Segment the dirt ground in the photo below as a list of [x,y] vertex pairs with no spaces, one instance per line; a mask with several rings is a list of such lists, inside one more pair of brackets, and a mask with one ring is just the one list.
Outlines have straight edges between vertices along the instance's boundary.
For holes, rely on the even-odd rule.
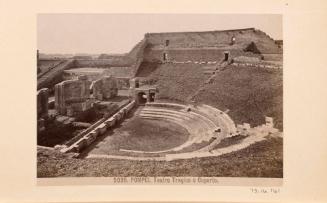
[[165,121],[160,121],[143,119],[137,116],[135,116],[126,120],[114,129],[109,131],[103,136],[98,139],[92,146],[90,146],[87,153],[90,154],[123,154],[118,150],[122,149],[124,150],[147,151],[157,151],[166,150],[180,145],[185,142],[188,138],[189,134],[187,130],[176,124],[171,122]]
[[179,160],[167,162],[163,161],[135,161],[125,160],[101,159],[82,159],[70,158],[53,150],[42,150],[38,151],[37,166],[37,177],[101,177],[124,176],[190,176],[223,177],[260,177],[283,178],[283,138],[270,138],[254,144],[247,148],[217,157],[197,158],[183,160]]

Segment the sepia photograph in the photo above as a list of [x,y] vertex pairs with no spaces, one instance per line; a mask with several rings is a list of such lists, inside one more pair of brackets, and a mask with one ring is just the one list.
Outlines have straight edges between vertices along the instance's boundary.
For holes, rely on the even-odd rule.
[[1,133],[0,202],[34,202],[38,203],[57,202],[100,202],[195,202],[327,203],[327,124],[327,65],[326,61],[327,45],[327,3],[322,0],[243,0],[155,0],[97,0],[34,0],[28,1],[0,0],[0,25],[1,87],[0,114]]
[[[214,184],[216,180],[209,177],[283,178],[283,47],[282,14],[76,14],[59,13],[53,14],[41,13],[37,15],[37,91],[37,173],[37,178],[72,177],[114,177],[114,183],[161,183],[190,184],[206,181]],[[119,177],[140,177],[130,179]]]

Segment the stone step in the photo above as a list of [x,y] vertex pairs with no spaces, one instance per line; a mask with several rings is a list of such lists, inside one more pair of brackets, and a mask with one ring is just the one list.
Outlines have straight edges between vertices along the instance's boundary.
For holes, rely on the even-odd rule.
[[152,110],[146,111],[148,110],[144,110],[140,113],[145,113],[157,115],[168,115],[177,117],[182,119],[186,119],[191,122],[200,122],[205,125],[208,129],[210,129],[214,132],[218,127],[211,121],[205,117],[201,115],[197,114],[193,112],[186,112],[188,113],[173,111],[167,110],[161,109],[163,110],[159,110],[155,109],[156,110]]
[[165,118],[169,119],[173,121],[177,121],[178,123],[183,124],[183,126],[187,127],[187,128],[190,132],[191,133],[201,133],[199,132],[204,131],[205,128],[201,127],[199,122],[192,122],[188,120],[182,119],[184,118],[179,118],[174,115],[164,114],[157,114],[145,113],[141,113],[140,116],[143,117],[163,118]]
[[175,109],[182,110],[180,109],[185,109],[188,107],[185,105],[173,103],[157,102],[155,103],[146,103],[145,106],[148,107],[154,107],[158,108],[159,106],[159,108],[164,107]]
[[147,114],[140,114],[141,117],[152,118],[161,118],[165,120],[170,120],[176,123],[181,125],[187,129],[191,135],[191,138],[195,137],[196,138],[194,141],[194,142],[199,143],[203,141],[209,141],[214,135],[214,131],[204,124],[206,123],[200,122],[191,122],[184,120],[180,118],[176,118],[175,116],[171,115],[165,115]]
[[175,114],[175,115],[180,117],[183,118],[190,120],[191,119],[195,119],[196,117],[192,114],[191,114],[184,112],[177,111],[165,109],[155,109],[145,108],[139,113],[154,113],[158,114],[165,113]]
[[[170,110],[162,108],[145,107],[143,110],[148,110],[159,113],[170,112],[168,113],[173,113],[184,116],[189,117],[192,115],[194,119],[194,117],[201,118],[199,119],[203,120],[214,130],[224,127],[219,124],[223,123],[220,121],[220,111],[216,109],[215,108],[214,116],[211,115],[213,111],[210,107],[210,109],[208,109],[205,107],[199,106],[196,108],[191,107],[191,111],[187,112]],[[205,112],[200,112],[203,111]],[[218,113],[218,117],[217,115]]]
[[198,106],[197,109],[200,114],[205,114],[211,120],[217,124],[223,129],[225,129],[227,134],[232,134],[236,133],[236,128],[235,124],[227,114],[217,109],[207,105],[200,105],[202,106]]
[[178,115],[188,117],[186,118],[195,119],[199,119],[203,120],[210,125],[210,127],[214,129],[214,130],[218,128],[220,126],[215,125],[215,123],[211,121],[211,120],[204,116],[195,112],[191,111],[186,112],[182,111],[177,111],[160,108],[151,108],[145,107],[147,108],[143,108],[141,112],[147,112],[163,113],[169,113]]

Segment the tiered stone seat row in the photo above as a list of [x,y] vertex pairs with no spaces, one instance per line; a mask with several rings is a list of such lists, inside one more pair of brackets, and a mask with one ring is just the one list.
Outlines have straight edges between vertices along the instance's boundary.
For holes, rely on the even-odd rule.
[[[142,110],[139,115],[143,118],[148,119],[164,120],[176,123],[188,130],[190,134],[189,138],[186,142],[179,146],[172,149],[165,151],[174,151],[176,152],[194,144],[200,143],[205,141],[208,142],[213,138],[217,139],[208,145],[215,145],[219,143],[224,137],[232,135],[236,133],[236,129],[234,123],[227,114],[207,105],[195,106],[197,107],[173,103],[148,103]],[[210,150],[214,146],[206,147],[202,151],[206,151]]]

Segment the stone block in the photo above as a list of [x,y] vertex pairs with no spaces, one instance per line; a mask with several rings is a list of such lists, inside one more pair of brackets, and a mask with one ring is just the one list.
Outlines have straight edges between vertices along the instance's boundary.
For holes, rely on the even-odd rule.
[[94,131],[89,132],[88,135],[93,137],[97,137],[98,136],[98,132],[93,130]]
[[118,92],[118,83],[117,79],[112,76],[106,76],[98,80],[94,81],[92,89],[93,89],[93,96],[98,100],[107,100],[116,96],[117,96]]
[[40,118],[44,118],[48,116],[48,106],[49,94],[49,90],[46,88],[42,88],[44,89],[40,89],[37,93],[37,116]]
[[86,146],[87,146],[91,145],[96,138],[97,137],[95,137],[91,135],[87,135],[85,138],[86,142]]
[[76,151],[79,152],[87,146],[87,142],[85,138],[80,139],[77,143],[76,141]]
[[107,126],[103,123],[101,124],[97,127],[99,130],[99,134],[102,135],[106,132],[107,128]]
[[119,122],[121,120],[122,116],[120,113],[121,112],[119,112],[115,114],[114,117],[116,120],[116,122]]
[[87,101],[90,97],[90,91],[89,89],[91,82],[86,79],[82,76],[81,76],[76,80],[67,80],[62,82],[55,85],[55,108],[59,114],[63,115],[67,115],[69,114],[71,116],[75,114],[75,111],[80,111],[78,110],[84,111],[89,107],[87,106],[80,105]]
[[126,114],[126,110],[125,107],[119,111],[119,113],[121,116],[121,118],[124,118]]

